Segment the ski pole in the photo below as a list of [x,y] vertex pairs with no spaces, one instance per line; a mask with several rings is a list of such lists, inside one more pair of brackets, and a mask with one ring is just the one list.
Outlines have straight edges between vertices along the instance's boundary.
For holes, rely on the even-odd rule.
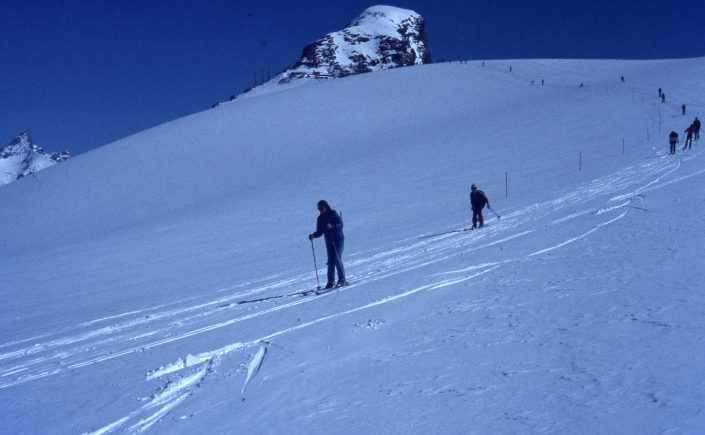
[[313,239],[310,239],[312,248],[313,258],[316,276],[317,284],[317,290],[320,290],[320,283],[318,274],[317,270],[317,266],[315,252],[313,241]]
[[499,219],[502,217],[497,213],[490,207],[488,206],[487,208],[494,213],[497,217]]

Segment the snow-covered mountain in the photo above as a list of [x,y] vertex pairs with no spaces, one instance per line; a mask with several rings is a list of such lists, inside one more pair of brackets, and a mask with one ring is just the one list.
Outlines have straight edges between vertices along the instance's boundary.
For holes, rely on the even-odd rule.
[[[705,153],[702,140],[669,156],[668,132],[684,130],[696,115],[703,119],[705,58],[649,61],[581,60],[509,60],[413,66],[325,81],[303,80],[301,86],[246,99],[169,122],[81,155],[42,173],[42,185],[26,177],[0,189],[0,433],[179,433],[558,433],[701,433],[705,423],[705,313],[705,200]],[[320,296],[302,294],[316,286],[315,258],[322,276],[326,263],[324,243],[306,238],[314,228],[320,198],[343,213],[345,237],[344,261],[351,285]],[[476,183],[489,197],[493,211],[485,210],[488,227],[470,232],[469,184]],[[664,104],[658,97],[658,87],[670,95]],[[689,114],[681,115],[681,102],[688,102]]]
[[39,146],[33,143],[28,130],[20,134],[7,145],[0,149],[0,186],[4,185],[23,177],[55,165],[70,158],[69,151],[49,153]]
[[388,6],[374,6],[367,9],[342,30],[330,33],[305,47],[301,59],[288,69],[274,78],[273,82],[284,83],[296,78],[337,78],[376,70],[431,63],[431,56],[427,43],[424,19],[414,11]]

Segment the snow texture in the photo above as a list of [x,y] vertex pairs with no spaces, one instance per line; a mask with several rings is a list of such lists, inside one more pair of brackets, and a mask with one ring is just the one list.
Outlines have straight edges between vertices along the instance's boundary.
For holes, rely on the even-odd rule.
[[[668,155],[667,133],[684,130],[705,109],[705,58],[655,61],[581,60],[514,60],[422,65],[326,81],[309,81],[283,91],[250,97],[164,124],[77,157],[0,188],[0,259],[0,432],[20,433],[703,433],[705,394],[705,260],[702,255],[705,221],[705,153],[699,140],[689,149]],[[344,215],[346,242],[344,261],[351,285],[320,295],[310,292],[316,285],[309,234],[315,226],[317,201],[323,198]],[[486,228],[450,233],[470,226],[469,187],[473,182],[487,194],[497,215],[485,209]],[[315,240],[317,264],[325,266],[323,241]],[[665,89],[672,104],[658,100],[657,88]],[[693,112],[680,115],[681,101]]]

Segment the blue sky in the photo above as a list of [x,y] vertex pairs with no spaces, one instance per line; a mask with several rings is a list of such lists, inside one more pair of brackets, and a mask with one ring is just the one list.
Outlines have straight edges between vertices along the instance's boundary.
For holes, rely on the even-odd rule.
[[[7,143],[22,130],[29,129],[36,143],[50,150],[69,149],[75,155],[167,121],[202,110],[253,85],[255,74],[273,75],[296,61],[306,44],[342,27],[375,2],[353,0],[340,2],[318,0],[257,2],[210,0],[202,2],[177,0],[131,1],[76,1],[0,0],[4,20],[0,30],[0,146]],[[434,59],[579,58],[667,58],[705,56],[705,43],[697,16],[702,14],[702,0],[590,1],[557,0],[535,1],[506,0],[420,1],[387,4],[414,10],[426,18],[430,49]]]

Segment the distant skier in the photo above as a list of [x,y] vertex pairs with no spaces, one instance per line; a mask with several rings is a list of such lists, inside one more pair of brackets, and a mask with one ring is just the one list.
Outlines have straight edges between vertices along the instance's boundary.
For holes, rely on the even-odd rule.
[[661,99],[662,103],[665,103],[666,96],[665,92],[662,92],[661,95]]
[[[327,253],[327,283],[325,288],[329,289],[335,286],[340,286],[347,285],[343,264],[341,260],[344,246],[343,221],[339,214],[334,210],[330,206],[325,200],[321,200],[316,204],[319,211],[316,226],[316,231],[308,235],[310,240],[324,236]],[[337,270],[338,280],[336,284],[335,280],[335,273]]]
[[686,134],[686,138],[683,149],[684,151],[686,148],[691,149],[692,147],[692,141],[695,128],[692,124],[684,131]]
[[662,95],[662,88],[658,88],[658,95],[660,99]]
[[676,153],[676,145],[678,141],[678,135],[679,134],[672,130],[669,136],[670,154],[672,155]]
[[699,134],[701,126],[701,123],[697,116],[695,119],[692,124],[694,128],[694,140],[699,140]]
[[625,79],[623,75],[621,75],[620,78],[622,83],[626,82],[625,81]]
[[684,104],[683,103],[681,107],[682,111],[682,115],[685,115],[686,113],[686,105]]
[[484,218],[482,214],[482,210],[486,205],[490,208],[489,200],[483,192],[477,188],[475,184],[472,184],[471,189],[470,197],[472,212],[473,212],[472,219],[472,228],[477,228],[478,221],[480,227],[484,227]]

